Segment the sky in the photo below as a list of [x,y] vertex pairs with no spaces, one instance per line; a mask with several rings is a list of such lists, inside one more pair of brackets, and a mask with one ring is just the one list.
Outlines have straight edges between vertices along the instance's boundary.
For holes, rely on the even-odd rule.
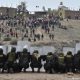
[[[25,1],[26,5],[27,5],[27,9],[30,11],[35,11],[42,10],[42,8],[44,5],[46,9],[50,8],[53,9],[57,9],[61,1],[62,3],[63,1],[64,6],[69,7],[71,9],[78,10],[80,7],[80,0],[0,0],[0,8],[1,6],[6,7],[15,7],[21,3],[19,2]],[[36,8],[36,6],[39,6],[39,8]]]

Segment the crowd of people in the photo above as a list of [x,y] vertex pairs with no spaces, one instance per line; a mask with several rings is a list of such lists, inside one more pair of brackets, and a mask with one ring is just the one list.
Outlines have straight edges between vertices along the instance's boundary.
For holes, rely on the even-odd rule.
[[[47,55],[40,55],[38,51],[39,50],[33,50],[35,51],[31,54],[32,53],[28,52],[29,51],[25,48],[24,47],[22,52],[16,52],[16,48],[14,47],[12,47],[11,51],[5,55],[3,54],[3,50],[4,49],[0,48],[0,70],[2,73],[6,72],[11,73],[22,72],[22,71],[26,72],[26,68],[27,70],[30,66],[32,70],[32,72],[36,72],[34,70],[34,68],[38,68],[37,72],[41,73],[40,72],[40,70],[43,66],[46,73],[61,73],[74,72],[72,73],[80,72],[80,51],[77,52],[77,54],[73,55],[72,54],[71,50],[70,52],[69,50],[65,56],[64,53],[58,53],[58,54],[56,53],[48,52]],[[43,65],[42,62],[45,61],[45,62]]]
[[[54,35],[53,30],[54,32],[54,27],[55,25],[59,25],[60,27],[59,23],[60,25],[59,19],[56,17],[52,16],[50,17],[46,18],[48,17],[43,17],[39,18],[29,17],[25,19],[20,19],[12,18],[4,19],[2,20],[1,18],[0,23],[0,38],[2,38],[2,39],[6,37],[9,38],[14,39],[12,38],[16,38],[18,41],[19,39],[24,40],[25,39],[29,41],[37,41],[44,40],[45,36],[46,33],[47,35],[50,40],[54,40]],[[40,30],[40,33],[37,31]]]

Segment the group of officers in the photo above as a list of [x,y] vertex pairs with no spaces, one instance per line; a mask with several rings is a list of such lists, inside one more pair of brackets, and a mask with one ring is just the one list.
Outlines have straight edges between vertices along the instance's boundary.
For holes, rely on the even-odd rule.
[[[71,50],[70,52],[69,50],[65,56],[63,53],[55,54],[55,53],[53,54],[52,52],[48,52],[48,54],[46,55],[40,55],[38,51],[36,49],[31,55],[25,47],[22,52],[17,52],[16,54],[16,48],[14,47],[12,47],[11,51],[6,55],[3,54],[3,50],[4,49],[0,48],[0,70],[2,73],[6,72],[11,73],[15,73],[23,71],[26,72],[26,68],[27,70],[30,66],[32,70],[32,72],[36,72],[34,70],[34,68],[38,68],[37,72],[40,72],[40,70],[42,67],[43,66],[46,73],[63,73],[72,72],[77,73],[75,72],[80,72],[80,51],[77,52],[77,54],[73,55],[72,54]],[[42,61],[45,61],[44,65],[43,63],[42,65]]]

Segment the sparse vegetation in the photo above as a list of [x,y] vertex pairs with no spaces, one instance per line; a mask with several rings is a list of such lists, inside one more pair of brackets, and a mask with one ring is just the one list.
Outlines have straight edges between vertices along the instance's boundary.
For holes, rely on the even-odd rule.
[[5,39],[4,37],[4,41],[11,41],[11,38],[6,37]]

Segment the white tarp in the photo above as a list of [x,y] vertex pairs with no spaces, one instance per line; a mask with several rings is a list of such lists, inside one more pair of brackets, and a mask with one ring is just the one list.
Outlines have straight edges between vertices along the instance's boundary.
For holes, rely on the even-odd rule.
[[49,52],[53,52],[54,54],[55,50],[54,46],[44,46],[36,47],[38,46],[33,46],[31,47],[30,48],[30,53],[32,54],[34,50],[38,50],[40,55],[45,55]]
[[3,49],[3,53],[6,54],[7,52],[7,46],[5,45],[0,45],[0,49],[1,47]]
[[55,50],[54,46],[43,46],[43,54],[45,54],[45,55],[49,52],[53,52],[54,53],[56,49]]
[[80,50],[80,43],[76,43],[75,49],[75,53],[77,53],[78,50]]
[[34,50],[38,50],[40,52],[38,53],[42,55],[43,54],[42,51],[43,53],[42,48],[43,47],[31,46],[29,52],[30,50],[31,55],[34,51]]
[[17,45],[8,45],[8,49],[7,52],[10,52],[12,47],[18,48],[17,47]]
[[74,56],[75,52],[75,48],[67,47],[63,47],[63,52],[65,56],[69,50],[70,51],[71,51]]
[[22,51],[24,49],[22,48],[27,48],[29,51],[30,43],[27,41],[18,41],[17,46],[17,50],[15,51]]
[[25,48],[29,51],[30,51],[30,46],[28,46],[27,44],[23,46],[17,46],[16,51],[17,52],[22,52],[24,47]]

